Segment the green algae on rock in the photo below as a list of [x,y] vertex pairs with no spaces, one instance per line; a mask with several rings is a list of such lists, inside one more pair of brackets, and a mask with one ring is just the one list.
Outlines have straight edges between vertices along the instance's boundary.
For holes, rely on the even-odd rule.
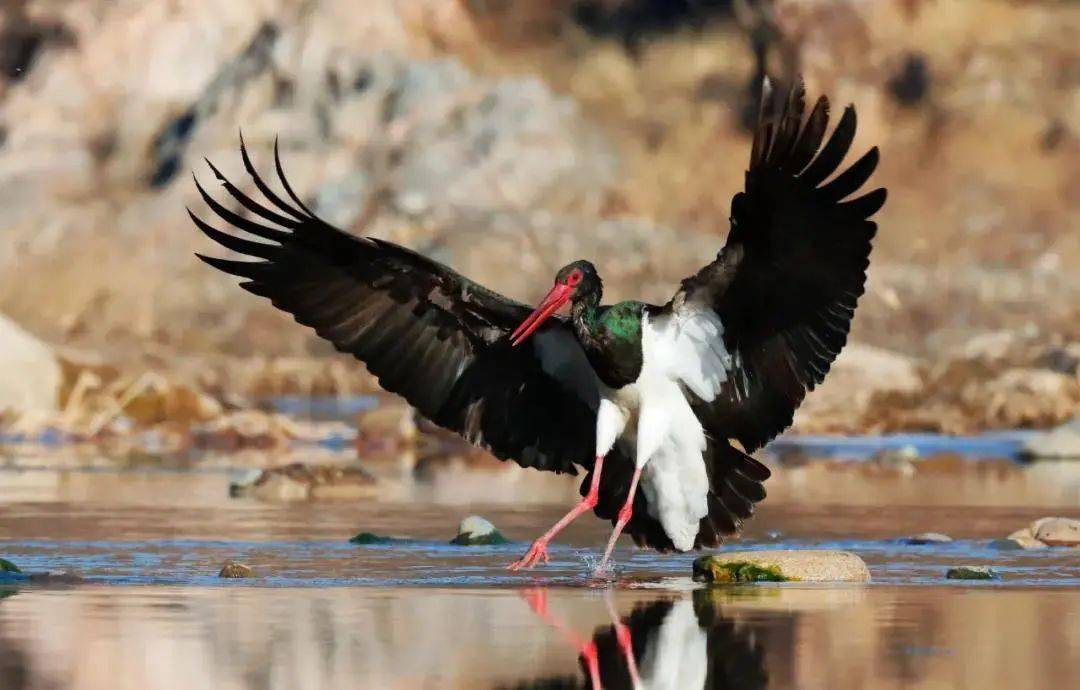
[[997,575],[989,566],[961,566],[950,568],[946,573],[946,579],[969,580],[989,580],[996,579]]
[[694,580],[721,583],[772,582],[850,582],[865,583],[871,579],[866,564],[857,555],[848,552],[821,550],[767,550],[763,551],[741,551],[710,554],[697,558],[693,565]]
[[701,580],[718,583],[776,582],[785,582],[793,580],[784,576],[778,567],[772,566],[763,566],[743,561],[721,562],[711,561],[706,558],[705,562],[701,564],[702,558],[694,562],[694,577]]
[[462,520],[459,526],[457,535],[449,543],[453,545],[463,546],[496,545],[508,543],[507,539],[497,530],[491,522],[482,517],[474,515]]
[[18,573],[22,573],[23,571],[11,562],[3,558],[0,558],[0,572]]

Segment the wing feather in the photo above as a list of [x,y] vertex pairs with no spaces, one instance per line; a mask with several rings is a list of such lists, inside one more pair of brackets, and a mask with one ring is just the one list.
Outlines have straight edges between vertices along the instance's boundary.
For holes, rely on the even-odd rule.
[[229,196],[262,223],[232,211],[213,198],[196,179],[196,187],[210,210],[231,227],[265,241],[257,241],[219,230],[189,211],[195,226],[218,245],[257,262],[198,255],[206,264],[244,279],[243,288],[270,301],[346,353],[362,360],[387,390],[401,394],[424,415],[492,451],[498,457],[545,470],[575,473],[575,465],[592,467],[598,383],[583,351],[565,321],[552,319],[522,347],[510,348],[506,335],[530,313],[528,308],[466,279],[449,268],[408,249],[386,241],[349,235],[327,224],[309,210],[286,179],[276,141],[273,164],[287,199],[277,194],[258,173],[241,138],[241,159],[265,205],[240,190],[211,164],[210,168]]
[[[878,227],[870,218],[885,205],[886,189],[877,189],[845,202],[868,182],[879,162],[878,148],[873,148],[849,167],[835,174],[852,146],[857,122],[854,107],[848,106],[823,147],[829,112],[828,98],[820,97],[804,123],[803,86],[797,81],[779,109],[770,94],[763,103],[744,191],[733,197],[730,236],[716,259],[687,280],[664,309],[684,317],[701,311],[719,317],[725,352],[730,353],[731,372],[715,395],[696,395],[691,403],[709,433],[719,438],[736,438],[748,452],[761,447],[788,426],[806,393],[823,380],[846,341],[858,299],[863,293],[872,240]],[[735,495],[721,492],[721,500],[737,518],[744,505]]]

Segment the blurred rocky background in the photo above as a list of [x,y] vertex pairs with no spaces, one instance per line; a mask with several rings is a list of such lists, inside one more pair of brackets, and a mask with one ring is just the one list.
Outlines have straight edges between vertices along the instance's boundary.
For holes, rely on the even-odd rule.
[[93,436],[122,425],[213,424],[267,395],[371,392],[375,384],[310,333],[194,259],[193,251],[209,248],[184,211],[203,208],[189,175],[213,183],[204,156],[248,190],[237,150],[241,130],[258,167],[270,166],[276,137],[293,187],[318,214],[348,230],[404,242],[515,298],[533,301],[564,261],[585,256],[599,263],[611,301],[632,296],[663,302],[681,278],[711,259],[725,237],[730,198],[740,187],[750,145],[747,127],[762,74],[784,81],[801,72],[811,92],[858,108],[860,131],[852,155],[879,144],[883,159],[876,181],[890,190],[852,338],[833,375],[796,420],[802,431],[976,430],[1057,425],[1078,414],[1080,393],[1080,3],[1065,0],[323,0],[0,0],[0,424],[24,433],[49,427]]

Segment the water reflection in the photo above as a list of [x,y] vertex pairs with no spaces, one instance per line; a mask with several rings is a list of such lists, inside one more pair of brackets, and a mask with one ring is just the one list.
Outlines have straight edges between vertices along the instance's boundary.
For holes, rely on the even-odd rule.
[[685,591],[634,588],[605,591],[565,587],[526,591],[500,588],[256,587],[237,583],[214,587],[90,586],[53,590],[27,588],[0,600],[0,689],[149,690],[361,688],[376,690],[524,688],[690,689],[817,688],[844,690],[968,687],[992,690],[1080,688],[1080,593],[1076,589],[955,587],[759,587]]
[[628,617],[619,617],[611,591],[605,592],[605,602],[611,621],[610,625],[598,627],[589,640],[582,638],[562,620],[548,610],[548,589],[527,590],[523,595],[535,614],[578,650],[582,678],[554,678],[529,681],[513,686],[517,690],[544,688],[580,688],[614,690],[757,690],[769,686],[761,635],[752,624],[741,623],[725,615],[706,591],[696,591],[692,597],[636,603]]

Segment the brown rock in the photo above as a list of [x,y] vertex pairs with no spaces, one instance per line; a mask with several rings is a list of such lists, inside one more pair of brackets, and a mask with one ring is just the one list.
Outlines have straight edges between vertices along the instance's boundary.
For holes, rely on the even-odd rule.
[[255,577],[254,571],[248,566],[244,564],[230,560],[224,564],[219,573],[219,578],[232,579],[242,579]]

